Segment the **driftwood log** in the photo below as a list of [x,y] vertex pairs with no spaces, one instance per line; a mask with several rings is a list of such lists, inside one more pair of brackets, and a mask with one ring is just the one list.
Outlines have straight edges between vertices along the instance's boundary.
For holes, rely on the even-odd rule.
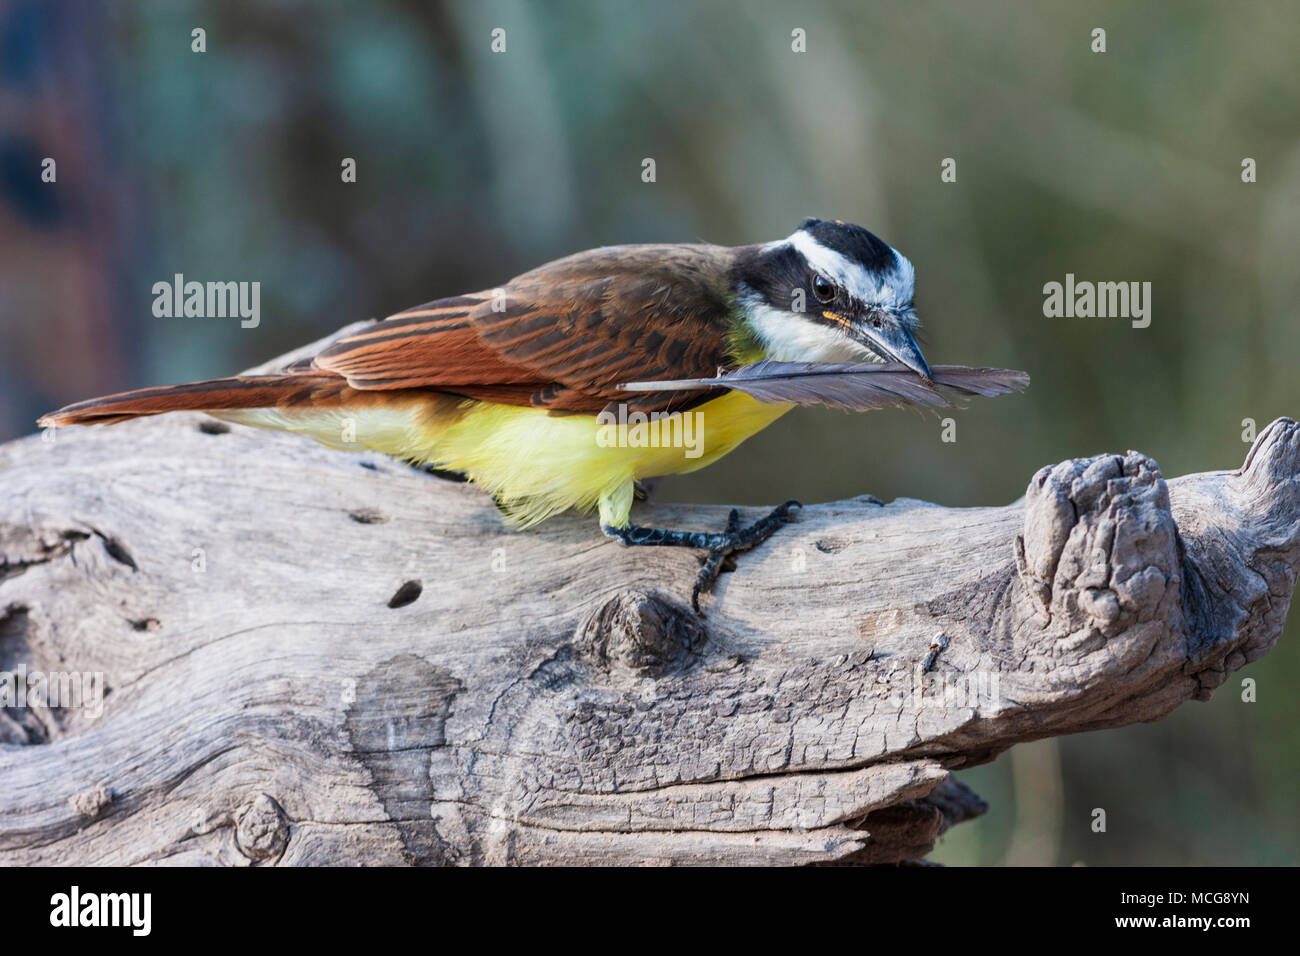
[[[988,760],[1020,741],[1158,719],[1188,699],[1201,699],[1278,640],[1300,563],[1300,425],[1283,418],[1261,433],[1241,469],[1163,480],[1154,461],[1137,453],[1072,460],[1039,470],[1023,499],[1004,507],[949,509],[913,500],[856,499],[811,507],[721,579],[701,621],[686,603],[698,558],[682,549],[626,549],[599,536],[590,518],[561,517],[528,534],[507,532],[484,494],[386,459],[181,415],[25,439],[0,448],[0,672],[103,675],[102,709],[29,700],[0,714],[0,863],[438,864],[899,862],[923,858],[941,831],[986,809],[951,771]],[[649,523],[697,528],[725,525],[726,508],[645,506]]]

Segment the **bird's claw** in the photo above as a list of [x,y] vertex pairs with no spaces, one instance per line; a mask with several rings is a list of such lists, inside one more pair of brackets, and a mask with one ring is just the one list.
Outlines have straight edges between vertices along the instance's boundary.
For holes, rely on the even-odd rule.
[[803,507],[799,501],[791,499],[743,530],[739,529],[739,511],[733,508],[730,513],[726,530],[716,536],[716,540],[708,549],[691,595],[692,609],[702,617],[706,616],[698,603],[701,594],[710,592],[723,568],[724,563],[729,556],[749,550],[763,542],[791,518],[791,509]]

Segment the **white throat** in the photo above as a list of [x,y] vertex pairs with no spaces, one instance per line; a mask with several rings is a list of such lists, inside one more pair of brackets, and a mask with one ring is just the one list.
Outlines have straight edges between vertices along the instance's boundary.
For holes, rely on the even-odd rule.
[[821,325],[810,319],[775,308],[765,303],[757,293],[742,286],[738,299],[750,326],[760,340],[769,359],[785,362],[824,362],[883,361],[878,355],[834,328]]

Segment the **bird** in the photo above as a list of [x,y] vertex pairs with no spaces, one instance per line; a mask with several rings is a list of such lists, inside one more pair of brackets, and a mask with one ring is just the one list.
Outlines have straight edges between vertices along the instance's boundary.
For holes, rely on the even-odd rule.
[[[697,612],[727,558],[759,545],[791,519],[800,502],[791,499],[744,529],[734,508],[722,531],[691,531],[639,526],[630,520],[635,495],[646,479],[698,470],[716,461],[794,408],[795,401],[759,401],[739,389],[706,387],[697,381],[768,363],[886,363],[923,384],[931,382],[931,370],[916,341],[915,268],[907,258],[859,224],[810,218],[783,240],[731,247],[705,243],[613,245],[579,252],[523,273],[498,288],[437,299],[369,324],[276,371],[130,391],[71,404],[39,419],[41,427],[111,423],[174,411],[199,411],[233,423],[305,434],[336,448],[364,447],[473,482],[491,493],[509,526],[522,530],[569,509],[597,512],[602,533],[628,546],[680,546],[706,552],[690,601]],[[623,423],[691,414],[701,425],[696,448],[596,439],[616,408]],[[629,391],[625,385],[652,381],[651,390]]]

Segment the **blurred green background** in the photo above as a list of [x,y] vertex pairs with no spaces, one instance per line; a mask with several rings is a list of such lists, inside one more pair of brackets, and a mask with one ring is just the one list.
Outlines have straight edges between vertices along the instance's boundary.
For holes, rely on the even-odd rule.
[[[1295,300],[1300,292],[1300,11],[1293,2],[1218,4],[883,2],[768,3],[650,2],[76,3],[0,1],[0,440],[30,433],[38,413],[98,393],[230,374],[352,322],[441,296],[489,287],[548,259],[600,244],[701,239],[734,245],[784,237],[808,214],[862,223],[913,259],[929,361],[1027,368],[1035,381],[1027,395],[975,403],[958,414],[957,442],[941,443],[939,420],[895,411],[853,417],[811,408],[792,413],[717,466],[661,485],[661,499],[765,504],[793,496],[816,502],[868,492],[958,505],[1001,504],[1019,497],[1038,466],[1074,456],[1139,448],[1169,475],[1238,466],[1246,453],[1242,424],[1300,412]],[[1036,743],[960,775],[993,804],[990,814],[947,835],[933,858],[949,863],[1292,864],[1300,855],[1297,807],[1298,625],[1294,620],[1275,652],[1231,678],[1210,704],[1188,704],[1162,723]],[[201,280],[260,280],[263,322],[153,318],[151,286],[179,272]],[[1045,319],[1042,286],[1065,277],[1152,282],[1153,323],[1140,331],[1121,319]],[[1240,677],[1259,680],[1259,703],[1239,702]],[[1089,831],[1091,808],[1108,809],[1109,833]],[[39,181],[44,156],[57,158],[57,184]],[[357,159],[358,182],[341,182],[342,158]],[[1258,183],[1242,183],[1242,158],[1258,161]],[[944,158],[957,160],[957,182],[940,182]],[[191,52],[193,28],[206,29],[206,53]],[[506,30],[506,53],[490,51],[495,27]],[[1095,27],[1106,29],[1106,53],[1091,52]],[[657,182],[641,181],[645,157],[656,160]],[[791,50],[793,29],[806,30],[807,52]]]

